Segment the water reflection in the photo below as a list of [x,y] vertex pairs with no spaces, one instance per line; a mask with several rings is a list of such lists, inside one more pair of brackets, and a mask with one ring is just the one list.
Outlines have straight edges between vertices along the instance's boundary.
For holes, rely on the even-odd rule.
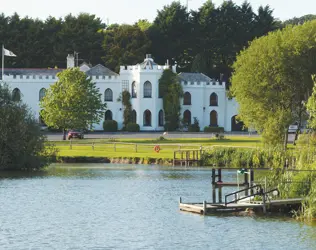
[[[206,169],[173,169],[154,166],[110,165],[96,164],[91,165],[69,165],[65,166],[55,165],[46,172],[24,173],[16,173],[7,172],[1,173],[0,186],[0,220],[0,249],[227,249],[313,249],[316,235],[316,227],[300,223],[288,218],[263,217],[209,216],[202,216],[179,212],[178,207],[178,200],[180,196],[188,200],[202,201],[211,199],[211,171]],[[225,172],[225,177],[228,181],[236,178],[235,171]],[[230,191],[229,187],[224,193]]]

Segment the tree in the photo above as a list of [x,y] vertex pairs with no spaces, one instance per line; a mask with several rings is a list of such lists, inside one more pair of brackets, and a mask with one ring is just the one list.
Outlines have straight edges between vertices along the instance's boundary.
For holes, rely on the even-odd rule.
[[148,51],[150,44],[150,42],[145,32],[144,33],[138,25],[119,25],[121,26],[114,27],[104,32],[103,51],[104,57],[102,57],[107,66],[114,71],[119,72],[120,65],[134,65],[144,60],[144,56]]
[[131,124],[132,114],[131,96],[130,93],[126,90],[125,89],[122,93],[122,103],[124,107],[123,116],[123,124],[125,129],[130,122]]
[[185,6],[181,6],[180,2],[173,1],[170,5],[166,6],[160,11],[159,11],[152,25],[148,31],[150,39],[152,42],[150,50],[155,57],[155,61],[160,64],[164,64],[169,59],[170,64],[178,63],[179,68],[186,68],[189,60],[188,55],[188,49],[190,48],[191,32],[191,24],[189,18],[189,14]]
[[165,69],[159,81],[159,93],[163,100],[163,106],[165,117],[165,130],[169,131],[173,131],[179,128],[180,118],[180,111],[181,107],[180,103],[180,99],[183,95],[183,90],[177,75],[171,69]]
[[300,25],[308,21],[311,21],[316,19],[316,15],[308,14],[309,15],[305,15],[301,17],[295,17],[291,19],[284,21],[283,24],[284,26],[289,25]]
[[232,77],[232,92],[239,104],[239,115],[247,127],[253,127],[262,134],[266,143],[274,145],[282,143],[283,140],[286,144],[288,126],[294,122],[301,122],[305,108],[303,103],[309,96],[313,86],[311,75],[315,73],[316,69],[316,63],[315,59],[316,51],[316,20],[300,26],[290,26],[284,29],[273,32],[252,42],[248,48],[244,50],[237,56],[237,60],[233,66],[235,71]]
[[43,110],[42,114],[42,118],[47,125],[47,126],[59,129],[63,129],[64,133],[64,140],[66,137],[66,130],[71,129],[92,129],[94,124],[100,122],[106,108],[106,104],[103,104],[101,100],[101,94],[97,88],[95,83],[90,80],[86,75],[77,68],[71,68],[58,73],[58,81],[52,85],[50,87],[47,91],[45,97],[41,100],[40,105]]
[[40,132],[40,126],[27,106],[19,101],[14,101],[12,97],[12,93],[8,86],[0,84],[0,164],[0,169],[11,170],[30,170],[43,168],[48,165],[56,152],[52,146],[46,144],[46,137]]
[[308,126],[314,130],[316,130],[316,80],[315,76],[313,76],[314,86],[313,88],[312,95],[310,96],[306,105],[307,111],[309,115]]

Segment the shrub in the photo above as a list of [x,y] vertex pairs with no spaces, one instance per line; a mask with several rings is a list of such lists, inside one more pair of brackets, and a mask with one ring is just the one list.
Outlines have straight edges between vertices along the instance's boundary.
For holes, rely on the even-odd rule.
[[126,131],[131,132],[139,132],[140,130],[140,126],[138,124],[134,123],[128,123],[126,127]]
[[117,132],[118,128],[118,123],[114,120],[105,120],[103,123],[103,128],[105,132]]
[[192,125],[191,123],[188,127],[188,132],[200,132],[200,128],[198,119],[195,117],[194,116],[194,121]]
[[161,136],[157,138],[157,141],[163,141],[167,140],[165,137]]
[[222,127],[211,127],[207,126],[205,127],[204,128],[204,132],[209,133],[222,133],[224,132],[224,128]]

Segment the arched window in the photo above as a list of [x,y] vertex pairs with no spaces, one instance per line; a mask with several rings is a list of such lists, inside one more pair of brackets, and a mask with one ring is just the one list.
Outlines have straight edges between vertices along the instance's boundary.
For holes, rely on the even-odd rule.
[[152,84],[148,81],[147,80],[144,84],[144,98],[151,98],[152,96]]
[[105,113],[105,117],[104,120],[112,120],[113,116],[112,117],[112,112],[109,110],[108,109]]
[[184,111],[183,115],[183,119],[186,124],[190,125],[191,123],[191,112],[189,110],[185,110],[187,111]]
[[39,101],[41,101],[43,97],[44,97],[46,93],[46,89],[45,88],[41,88],[43,89],[40,89],[39,94]]
[[19,89],[17,88],[15,88],[12,92],[12,100],[17,102],[21,101],[21,93]]
[[218,97],[216,93],[212,93],[210,96],[210,106],[218,106]]
[[160,110],[158,114],[158,126],[164,126],[164,114],[163,110]]
[[143,121],[144,126],[151,126],[151,112],[148,110],[147,110],[144,112]]
[[191,94],[189,92],[185,92],[184,94],[183,105],[191,105]]
[[104,101],[111,102],[113,101],[113,93],[111,89],[109,88],[105,90],[104,95]]
[[210,125],[211,127],[214,126],[212,127],[216,126],[214,127],[218,126],[218,116],[216,111],[214,110],[210,112]]
[[137,123],[137,114],[135,110],[133,110],[132,113],[131,122],[133,123]]
[[131,87],[132,91],[132,98],[137,98],[136,85],[135,80],[132,84],[132,89]]

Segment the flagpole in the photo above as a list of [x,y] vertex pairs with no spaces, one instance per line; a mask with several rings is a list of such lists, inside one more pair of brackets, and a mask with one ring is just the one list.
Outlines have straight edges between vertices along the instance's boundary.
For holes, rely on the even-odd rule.
[[2,45],[2,78],[1,79],[3,83],[4,81],[4,45]]

